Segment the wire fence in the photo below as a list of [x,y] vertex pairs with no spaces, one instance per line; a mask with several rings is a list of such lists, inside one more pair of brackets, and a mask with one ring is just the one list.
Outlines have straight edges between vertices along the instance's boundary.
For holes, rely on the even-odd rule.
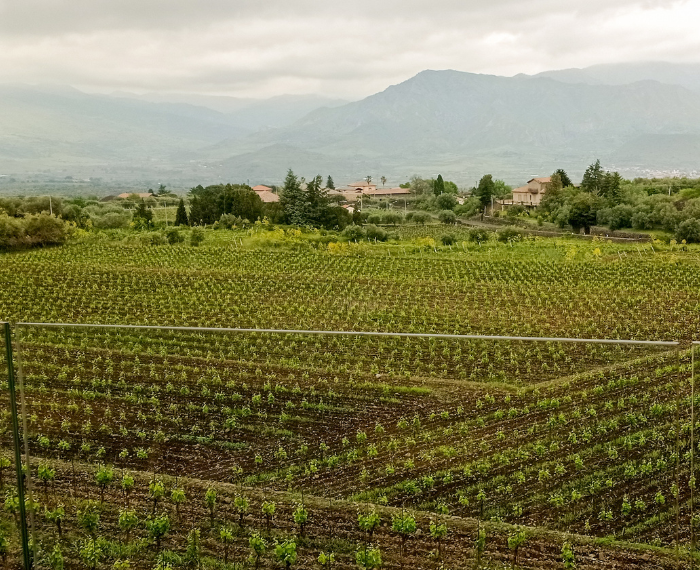
[[[5,324],[5,371],[9,386],[0,454],[5,509],[0,527],[8,559],[25,567],[56,567],[59,556],[68,566],[79,562],[114,563],[128,557],[139,560],[134,567],[153,568],[153,551],[184,557],[192,528],[210,529],[205,546],[211,556],[246,558],[248,536],[235,535],[231,543],[214,540],[227,522],[254,516],[240,505],[259,502],[258,511],[275,496],[279,507],[299,496],[391,506],[603,536],[613,535],[675,549],[680,557],[695,548],[695,346],[671,341],[654,341],[334,331],[143,326],[48,323]],[[168,530],[160,535],[157,527],[168,517]],[[271,523],[259,514],[259,528]],[[212,488],[220,501],[211,507]]]

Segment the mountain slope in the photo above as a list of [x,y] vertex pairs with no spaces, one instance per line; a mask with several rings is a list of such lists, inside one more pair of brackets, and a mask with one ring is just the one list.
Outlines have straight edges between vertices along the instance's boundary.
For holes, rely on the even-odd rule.
[[585,68],[573,68],[543,72],[534,76],[551,78],[561,82],[574,83],[616,85],[622,85],[640,81],[651,80],[670,85],[682,86],[694,91],[700,92],[700,63],[690,64],[679,64],[664,62],[638,62],[634,63],[605,64],[592,66]]
[[282,95],[265,99],[238,98],[225,96],[213,96],[193,94],[169,94],[149,93],[141,95],[124,92],[115,92],[111,96],[155,103],[189,105],[216,111],[227,115],[227,121],[245,130],[254,131],[266,128],[275,128],[287,126],[302,118],[312,111],[322,107],[335,107],[348,103],[347,100],[325,97],[317,95]]
[[81,161],[147,161],[153,158],[167,159],[213,143],[224,138],[240,137],[248,131],[235,126],[225,115],[211,110],[187,105],[151,103],[86,94],[77,91],[4,86],[0,90],[0,158],[30,159],[39,157]]
[[[533,173],[546,174],[562,166],[577,176],[596,158],[627,175],[636,176],[646,161],[658,170],[680,169],[689,172],[700,168],[695,150],[700,132],[700,94],[684,87],[646,80],[620,85],[556,80],[545,76],[502,77],[451,71],[427,71],[358,102],[317,108],[321,99],[284,97],[265,101],[216,100],[237,110],[225,112],[181,101],[148,101],[124,97],[89,95],[69,89],[0,86],[0,173],[46,172],[139,180],[151,176],[188,185],[228,179],[280,182],[289,167],[308,177],[317,173],[332,174],[337,181],[373,175],[405,180],[415,173],[430,176],[440,172],[461,183],[472,184],[486,171],[514,183]],[[315,109],[291,124],[275,128],[263,128],[282,124],[310,108]]]
[[700,133],[700,96],[681,87],[664,85],[654,82],[641,82],[620,86],[566,84],[546,78],[515,77],[511,78],[471,74],[453,71],[426,71],[405,82],[358,102],[333,109],[320,109],[289,127],[268,132],[250,139],[263,146],[280,143],[339,156],[349,152],[391,158],[433,156],[437,158],[446,153],[476,155],[506,150],[521,155],[556,156],[564,154],[609,153],[633,138],[649,134]]

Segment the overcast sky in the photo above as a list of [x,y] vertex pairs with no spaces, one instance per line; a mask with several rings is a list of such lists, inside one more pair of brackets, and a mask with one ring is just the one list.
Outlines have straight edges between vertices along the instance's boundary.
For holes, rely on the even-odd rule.
[[423,69],[449,69],[506,75],[604,63],[651,60],[700,62],[700,0],[672,1],[606,0],[324,0],[0,0],[0,81],[69,84],[89,90],[173,91],[263,97],[289,93],[315,93],[357,99],[407,79]]

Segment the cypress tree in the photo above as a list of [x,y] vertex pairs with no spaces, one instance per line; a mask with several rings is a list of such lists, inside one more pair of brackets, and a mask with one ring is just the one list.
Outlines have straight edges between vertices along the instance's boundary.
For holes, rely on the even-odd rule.
[[444,181],[442,176],[443,175],[439,174],[433,185],[433,189],[435,196],[439,196],[440,194],[444,193],[445,189]]
[[327,179],[326,188],[329,190],[334,190],[335,188],[334,182],[332,177],[329,175]]
[[181,198],[179,202],[176,214],[175,222],[175,226],[185,225],[185,226],[189,225],[189,222],[184,202],[185,201]]
[[495,193],[495,185],[491,174],[487,174],[482,177],[474,193],[474,195],[479,199],[482,209],[491,203],[491,198]]

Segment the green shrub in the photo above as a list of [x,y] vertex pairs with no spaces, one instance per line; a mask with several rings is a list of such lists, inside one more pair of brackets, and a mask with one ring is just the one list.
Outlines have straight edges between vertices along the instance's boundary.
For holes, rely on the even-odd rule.
[[68,236],[68,227],[64,221],[49,214],[42,213],[35,215],[28,215],[23,218],[12,218],[4,214],[0,216],[0,250],[8,250],[35,246],[56,245],[64,243]]
[[685,240],[686,243],[700,243],[700,219],[692,218],[680,223],[676,231],[675,237],[678,242]]
[[0,249],[7,250],[13,249],[21,247],[25,244],[24,227],[21,219],[9,217],[10,216],[4,214],[0,216]]
[[506,210],[506,216],[510,218],[514,218],[524,213],[525,213],[526,209],[524,206],[520,205],[513,205]]
[[170,228],[165,231],[165,235],[167,242],[171,245],[184,242],[184,236],[180,233],[178,229],[174,228]]
[[497,233],[497,237],[498,241],[504,243],[516,241],[520,241],[522,239],[522,235],[520,231],[513,227],[507,227]]
[[441,237],[441,241],[443,245],[448,246],[454,245],[457,241],[455,236],[450,234],[446,234]]
[[353,225],[347,226],[343,231],[341,235],[351,241],[357,242],[363,240],[366,236],[365,230],[361,226]]
[[93,227],[100,229],[120,229],[129,227],[131,220],[131,214],[127,211],[124,210],[120,211],[115,211],[107,212],[102,215],[95,214],[91,214],[90,217]]
[[465,200],[464,204],[456,206],[454,210],[459,216],[468,217],[474,216],[480,212],[480,203],[478,198],[470,198]]
[[370,224],[365,227],[365,233],[367,238],[372,241],[376,240],[382,242],[387,240],[389,236],[386,231],[374,225]]
[[443,193],[436,197],[435,200],[436,206],[441,210],[453,210],[457,205],[457,199],[453,194]]
[[196,227],[192,229],[190,236],[190,246],[196,247],[200,245],[205,239],[204,230],[200,228]]
[[423,225],[429,221],[430,221],[431,217],[428,213],[418,211],[420,212],[414,212],[411,218],[413,222]]
[[246,224],[250,223],[248,220],[232,214],[222,214],[219,220],[219,225],[225,229],[232,229],[235,227],[242,227]]
[[382,219],[382,223],[389,225],[395,225],[399,224],[403,222],[403,217],[400,213],[396,212],[389,212],[384,215]]
[[479,243],[479,244],[488,242],[490,235],[490,233],[486,230],[478,228],[471,228],[468,233],[468,240],[471,242]]
[[454,211],[450,210],[443,210],[438,214],[438,218],[441,223],[451,225],[456,223],[457,217]]

